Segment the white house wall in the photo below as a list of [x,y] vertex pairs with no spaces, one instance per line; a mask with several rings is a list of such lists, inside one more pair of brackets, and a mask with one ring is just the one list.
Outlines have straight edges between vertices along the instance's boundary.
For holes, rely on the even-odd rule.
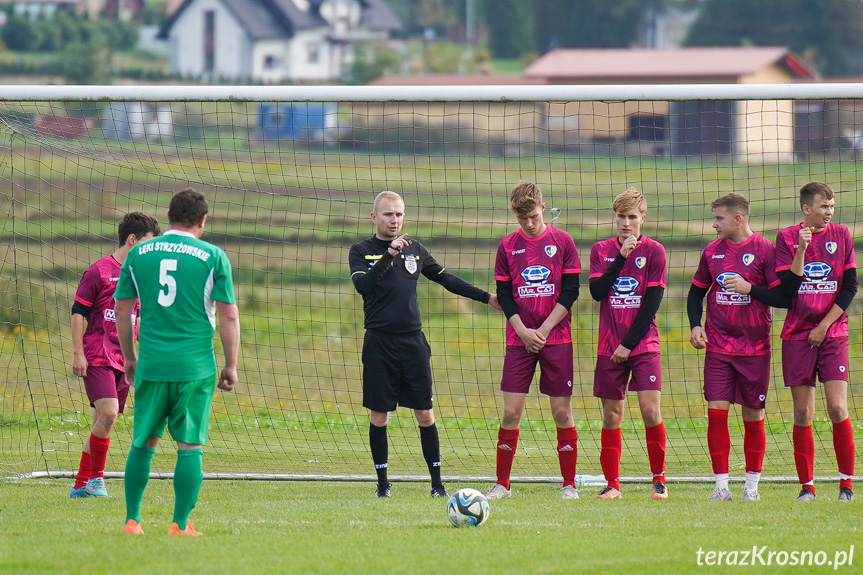
[[[339,79],[341,73],[340,55],[334,47],[327,39],[328,29],[299,31],[289,42],[288,67],[287,79],[294,81],[327,81]],[[309,62],[309,48],[312,44],[316,45],[318,50],[318,57],[316,62]]]
[[173,24],[169,36],[172,47],[172,71],[178,74],[199,77],[205,74],[204,33],[205,12],[213,11],[215,15],[214,46],[214,75],[223,77],[240,79],[250,77],[253,71],[250,64],[251,42],[242,28],[224,4],[218,0],[199,0],[190,4]]

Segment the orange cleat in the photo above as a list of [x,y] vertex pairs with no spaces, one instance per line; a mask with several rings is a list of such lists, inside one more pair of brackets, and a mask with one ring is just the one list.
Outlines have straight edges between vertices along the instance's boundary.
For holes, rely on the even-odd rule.
[[186,528],[181,530],[178,525],[174,521],[167,532],[168,535],[178,535],[199,536],[203,535],[203,533],[196,531],[192,522],[188,522]]
[[618,489],[611,487],[606,487],[594,498],[599,499],[622,499],[622,494]]
[[654,481],[653,486],[652,499],[663,500],[668,499],[668,493],[666,484],[660,481]]
[[124,534],[139,535],[144,535],[144,532],[142,528],[141,524],[137,523],[134,519],[129,519],[124,527]]

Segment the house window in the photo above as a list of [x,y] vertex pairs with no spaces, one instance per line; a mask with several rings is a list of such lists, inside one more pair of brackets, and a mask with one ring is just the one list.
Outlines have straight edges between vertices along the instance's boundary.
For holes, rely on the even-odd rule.
[[666,140],[667,117],[663,115],[653,114],[634,114],[628,117],[628,140],[662,142]]
[[307,45],[307,53],[308,55],[307,62],[311,64],[319,62],[320,53],[319,55],[320,47],[319,42],[309,42]]
[[204,69],[205,73],[213,73],[215,68],[215,11],[211,10],[204,12],[204,31],[203,40],[204,44],[203,48],[204,54]]
[[278,58],[273,55],[265,55],[263,65],[264,69],[269,70],[275,69],[278,63]]

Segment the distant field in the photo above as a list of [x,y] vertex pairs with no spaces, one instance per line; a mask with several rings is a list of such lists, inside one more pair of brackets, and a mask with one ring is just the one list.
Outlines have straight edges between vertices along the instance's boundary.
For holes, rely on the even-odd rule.
[[[428,154],[351,153],[283,144],[271,151],[265,143],[227,143],[222,151],[183,147],[150,150],[130,145],[84,140],[44,155],[38,143],[18,137],[6,141],[0,179],[0,364],[8,376],[0,384],[0,473],[73,469],[89,420],[82,384],[70,372],[69,310],[77,281],[87,265],[113,249],[116,220],[125,210],[142,209],[163,218],[171,192],[192,182],[212,199],[206,238],[225,248],[233,264],[243,324],[242,385],[236,394],[219,396],[215,406],[212,455],[224,470],[284,473],[368,474],[367,418],[360,404],[361,299],[352,290],[345,263],[350,244],[373,233],[368,217],[374,192],[389,188],[405,193],[408,209],[406,231],[423,242],[447,268],[486,289],[494,288],[491,270],[498,239],[516,227],[507,211],[507,192],[518,179],[535,179],[545,188],[548,204],[564,210],[555,224],[575,236],[583,265],[582,292],[573,317],[577,372],[573,404],[579,425],[584,472],[598,473],[598,401],[591,397],[598,305],[590,299],[586,286],[589,249],[593,242],[612,235],[610,204],[613,196],[633,184],[647,193],[650,204],[645,233],[665,243],[669,257],[669,282],[658,320],[664,347],[664,414],[669,423],[669,475],[710,475],[704,436],[704,403],[700,392],[703,355],[690,348],[684,298],[703,247],[712,237],[707,201],[729,191],[745,192],[753,202],[753,228],[771,239],[778,228],[798,221],[795,189],[809,179],[825,179],[840,190],[836,220],[863,235],[863,208],[857,164],[849,161],[786,165],[743,165],[650,158],[583,158],[546,151],[530,158]],[[427,335],[433,347],[437,406],[447,473],[488,476],[493,472],[493,448],[500,405],[497,392],[503,353],[503,317],[423,281],[418,289]],[[523,451],[516,460],[516,474],[552,476],[557,474],[546,401],[532,395],[526,418]],[[781,386],[777,353],[768,421],[771,427],[767,475],[793,475],[789,446],[790,396]],[[403,412],[393,422],[393,472],[423,474],[414,422]],[[644,475],[646,460],[638,412],[629,410],[623,473]],[[859,300],[852,305],[852,374],[861,370],[862,310]],[[832,474],[829,426],[819,422],[819,469]],[[110,468],[121,470],[130,419],[122,419]],[[858,377],[852,380],[850,403],[855,415],[863,406]],[[732,429],[735,465],[742,463],[741,429]]]

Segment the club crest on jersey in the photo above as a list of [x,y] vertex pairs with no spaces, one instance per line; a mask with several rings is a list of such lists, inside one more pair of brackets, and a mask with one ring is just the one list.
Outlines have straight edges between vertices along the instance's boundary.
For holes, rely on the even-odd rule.
[[830,241],[825,244],[826,250],[831,254],[835,253],[837,249],[838,246],[836,242]]
[[749,266],[755,259],[755,258],[754,254],[750,253],[745,253],[742,258],[742,262],[747,266]]
[[417,270],[417,265],[415,257],[411,255],[407,255],[409,256],[405,256],[405,268],[410,274],[414,274]]
[[646,264],[647,257],[642,256],[641,257],[637,257],[635,260],[635,265],[640,269],[642,269]]
[[544,249],[545,252],[548,257],[553,257],[557,252],[557,246],[555,245],[546,245]]

